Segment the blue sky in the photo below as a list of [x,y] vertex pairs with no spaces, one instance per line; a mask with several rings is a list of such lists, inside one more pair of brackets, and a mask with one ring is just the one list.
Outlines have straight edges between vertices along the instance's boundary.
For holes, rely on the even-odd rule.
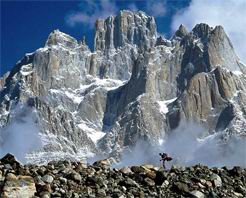
[[[172,16],[179,10],[185,7],[189,4],[189,0],[173,1],[132,1],[125,1],[121,0],[115,1],[110,0],[100,1],[87,1],[82,1],[1,1],[1,65],[0,74],[1,76],[7,71],[11,69],[15,64],[19,60],[27,53],[34,51],[43,46],[50,32],[57,29],[69,34],[77,39],[81,39],[85,34],[88,45],[93,49],[94,26],[93,26],[95,18],[104,17],[111,14],[115,15],[121,9],[143,10],[150,15],[154,15],[158,26],[158,31],[168,36],[171,34],[171,24]],[[81,13],[85,20],[76,20],[76,16],[80,17]]]
[[123,9],[140,10],[144,11],[148,14],[154,16],[158,27],[158,32],[169,38],[181,23],[185,25],[190,30],[198,23],[206,23],[211,26],[222,25],[232,42],[237,53],[244,63],[246,63],[246,22],[244,14],[246,9],[246,0],[166,0],[86,0],[80,1],[58,0],[51,1],[45,0],[32,0],[28,1],[18,0],[0,0],[1,6],[1,55],[0,76],[13,67],[17,61],[21,59],[25,53],[33,52],[38,48],[43,47],[50,32],[57,29],[69,34],[79,40],[86,36],[87,43],[91,49],[93,49],[94,25],[96,18],[104,18],[110,15],[116,15],[119,10]]

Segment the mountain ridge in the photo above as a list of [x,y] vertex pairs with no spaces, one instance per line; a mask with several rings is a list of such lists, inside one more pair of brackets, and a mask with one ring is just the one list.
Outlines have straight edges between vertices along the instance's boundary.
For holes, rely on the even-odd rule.
[[212,28],[205,24],[198,24],[189,33],[182,24],[170,40],[161,37],[157,38],[156,25],[153,18],[141,12],[122,11],[115,17],[111,16],[104,20],[97,20],[94,46],[95,50],[91,51],[84,41],[79,42],[71,36],[56,30],[49,35],[44,48],[40,48],[33,53],[27,55],[15,65],[12,71],[0,80],[0,110],[1,114],[0,121],[1,128],[8,126],[15,118],[10,114],[15,104],[22,103],[36,110],[37,114],[37,122],[40,128],[40,137],[43,144],[41,150],[37,151],[40,155],[34,153],[29,155],[28,159],[34,162],[48,161],[59,157],[79,156],[83,158],[100,153],[108,154],[119,153],[126,147],[132,147],[141,139],[156,144],[160,139],[164,139],[183,121],[193,121],[204,127],[209,134],[224,131],[229,134],[245,135],[246,113],[246,86],[245,67],[234,52],[232,44],[221,26]]

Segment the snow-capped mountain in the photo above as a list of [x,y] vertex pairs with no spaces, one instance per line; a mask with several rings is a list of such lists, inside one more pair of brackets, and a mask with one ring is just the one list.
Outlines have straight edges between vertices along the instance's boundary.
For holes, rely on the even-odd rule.
[[[193,121],[204,127],[211,134],[223,131],[228,134],[246,136],[246,67],[238,58],[229,39],[221,26],[210,27],[206,24],[198,24],[189,33],[182,24],[170,40],[158,36],[154,18],[142,12],[133,12],[123,10],[116,17],[111,16],[104,20],[97,20],[94,42],[94,51],[91,51],[84,41],[78,41],[72,37],[57,30],[50,33],[44,47],[24,56],[16,65],[11,72],[5,74],[0,80],[0,125],[2,129],[18,119],[14,113],[17,103],[27,106],[36,112],[35,123],[39,129],[39,135],[42,147],[26,155],[29,162],[41,162],[61,158],[68,158],[79,159],[89,157],[98,153],[111,154],[117,153],[126,146],[134,146],[138,140],[142,139],[154,144],[164,138],[179,126],[180,121]],[[27,114],[18,114],[24,118]],[[5,140],[2,136],[2,145]]]

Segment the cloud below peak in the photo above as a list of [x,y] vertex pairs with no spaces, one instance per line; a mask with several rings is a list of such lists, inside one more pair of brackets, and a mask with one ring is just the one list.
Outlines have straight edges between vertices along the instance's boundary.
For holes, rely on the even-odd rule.
[[246,0],[226,0],[228,1],[220,0],[215,1],[213,0],[202,1],[198,0],[192,0],[189,6],[176,14],[173,18],[172,25],[172,31],[178,30],[177,29],[180,24],[183,24],[191,30],[196,24],[201,23],[206,23],[213,27],[217,25],[222,25],[227,33],[233,44],[236,52],[242,60],[242,61],[246,62],[246,20],[244,20],[245,16],[244,12],[246,9]]

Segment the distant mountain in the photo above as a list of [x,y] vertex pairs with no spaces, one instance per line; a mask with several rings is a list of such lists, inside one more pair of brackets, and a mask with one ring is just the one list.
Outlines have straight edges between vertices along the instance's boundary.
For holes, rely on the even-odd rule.
[[[44,47],[24,56],[16,65],[11,72],[7,73],[0,80],[0,126],[4,128],[10,125],[18,118],[14,113],[16,104],[23,104],[37,112],[34,121],[40,130],[41,148],[26,155],[28,161],[39,163],[62,158],[83,159],[99,153],[103,154],[116,155],[126,147],[133,147],[138,140],[144,140],[152,144],[157,144],[180,125],[182,121],[191,121],[199,124],[205,128],[208,133],[203,135],[213,134],[222,131],[229,136],[233,134],[241,137],[246,135],[246,67],[239,59],[235,53],[231,43],[222,26],[210,27],[206,24],[197,24],[190,33],[182,24],[170,40],[158,36],[154,18],[142,12],[134,12],[123,10],[116,17],[111,16],[104,20],[97,20],[94,42],[94,51],[91,51],[84,41],[78,41],[72,37],[57,30],[51,32]],[[7,131],[2,137],[2,143],[3,146]],[[26,114],[17,114],[25,118]]]

